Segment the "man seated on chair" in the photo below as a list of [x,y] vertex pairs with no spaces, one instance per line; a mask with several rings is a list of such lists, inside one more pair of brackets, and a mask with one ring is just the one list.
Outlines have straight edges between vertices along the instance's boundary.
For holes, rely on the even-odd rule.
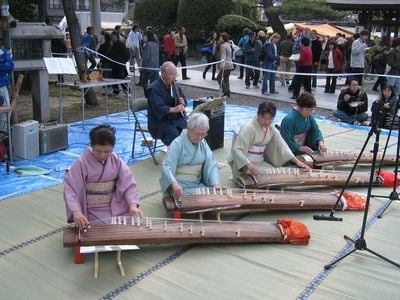
[[187,124],[185,116],[185,106],[186,102],[184,93],[180,87],[176,82],[177,70],[175,66],[172,62],[168,61],[161,66],[161,77],[150,85],[146,92],[146,96],[148,100],[148,128],[153,138],[160,139],[165,145],[169,146],[174,139],[186,128]]
[[219,179],[218,166],[208,145],[204,138],[206,137],[209,129],[209,121],[207,116],[201,113],[193,113],[189,119],[187,129],[182,132],[171,144],[161,167],[161,171],[160,186],[165,195],[174,195],[178,197],[185,191],[185,193],[193,193],[194,188],[204,186],[212,186],[219,187],[220,182]]
[[249,173],[253,175],[258,175],[263,173],[266,168],[275,167],[280,167],[290,161],[299,167],[309,169],[306,165],[299,161],[294,155],[282,137],[277,129],[273,126],[272,122],[276,114],[276,106],[271,102],[265,101],[260,104],[258,108],[257,115],[252,121],[241,128],[233,143],[232,150],[232,156],[228,158],[232,171],[235,180],[239,175]]
[[109,224],[113,216],[136,216],[143,217],[143,214],[139,208],[140,201],[137,194],[136,183],[132,172],[126,164],[113,150],[115,143],[115,129],[105,124],[93,128],[90,132],[90,141],[91,145],[72,166],[64,178],[64,198],[66,209],[68,222],[74,222],[77,228],[86,228],[89,223]]
[[296,100],[297,106],[293,108],[291,112],[283,118],[281,123],[280,134],[286,142],[293,153],[297,155],[306,153],[311,154],[317,150],[323,152],[327,151],[322,134],[316,122],[315,118],[311,115],[316,106],[316,101],[313,95],[309,93],[302,93]]
[[360,89],[358,81],[356,78],[350,80],[349,87],[342,90],[338,98],[337,106],[337,110],[333,111],[333,115],[341,121],[347,123],[357,125],[364,122],[368,120],[368,114],[366,113],[368,109],[368,96],[366,92]]

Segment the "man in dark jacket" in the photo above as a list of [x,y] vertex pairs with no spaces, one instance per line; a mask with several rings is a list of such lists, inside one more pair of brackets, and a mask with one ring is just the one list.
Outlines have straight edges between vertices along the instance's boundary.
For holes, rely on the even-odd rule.
[[246,89],[250,88],[250,82],[252,79],[254,88],[259,88],[258,83],[260,72],[258,69],[253,69],[252,67],[260,68],[259,60],[261,49],[261,43],[256,40],[256,36],[253,31],[250,35],[250,39],[244,44],[243,51],[245,55],[245,64],[251,67],[246,69],[245,81]]
[[[311,35],[311,47],[312,51],[313,59],[312,73],[317,73],[322,51],[322,47],[321,43],[318,38],[316,30],[312,30]],[[312,76],[312,88],[316,89],[317,83],[317,76]]]
[[172,62],[168,61],[161,66],[161,77],[152,83],[151,83],[146,92],[146,97],[148,100],[148,128],[153,138],[160,139],[165,145],[169,146],[171,143],[187,126],[185,115],[185,106],[186,102],[184,93],[180,87],[176,82],[177,70],[175,66]]
[[[112,45],[109,51],[109,57],[112,61],[111,62],[111,78],[118,79],[125,79],[128,74],[126,67],[126,63],[130,57],[129,52],[125,45],[119,39],[120,33],[117,31],[113,31],[111,35],[111,39]],[[119,95],[119,90],[118,85],[113,85],[113,91],[114,95]],[[128,94],[127,87],[125,84],[121,84],[123,91]]]
[[368,120],[368,115],[366,112],[368,109],[368,97],[366,93],[360,89],[357,78],[350,79],[350,86],[342,90],[338,98],[337,110],[333,112],[333,115],[341,121],[347,123],[357,125],[364,122]]

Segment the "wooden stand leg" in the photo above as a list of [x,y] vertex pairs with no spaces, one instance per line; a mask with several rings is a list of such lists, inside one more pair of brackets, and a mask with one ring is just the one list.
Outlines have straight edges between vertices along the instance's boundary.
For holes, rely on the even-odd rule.
[[96,279],[98,278],[98,274],[99,262],[98,252],[95,252],[94,255],[95,255],[94,260],[94,278]]
[[118,251],[117,252],[117,264],[120,270],[121,276],[125,276],[125,272],[123,267],[121,259],[122,253],[122,251],[120,250]]

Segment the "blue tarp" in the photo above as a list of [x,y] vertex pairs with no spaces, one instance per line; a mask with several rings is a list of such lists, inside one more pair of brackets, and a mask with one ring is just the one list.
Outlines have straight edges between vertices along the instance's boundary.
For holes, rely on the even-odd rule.
[[[110,115],[108,117],[104,116],[91,119],[85,121],[85,129],[82,128],[82,122],[76,122],[68,125],[68,132],[69,146],[64,150],[40,156],[32,160],[21,160],[15,161],[14,167],[29,166],[33,165],[50,170],[48,175],[33,176],[21,177],[12,171],[7,175],[5,171],[5,165],[0,166],[0,200],[56,185],[61,184],[63,181],[65,170],[69,168],[73,163],[84,151],[89,145],[89,133],[92,128],[100,124],[107,123],[116,128],[116,135],[117,139],[114,151],[118,153],[124,161],[130,164],[134,164],[141,160],[149,158],[149,154],[146,147],[141,146],[141,138],[138,138],[135,148],[135,156],[141,156],[136,159],[131,158],[133,135],[134,119],[132,115],[129,121],[127,112],[123,112]],[[255,107],[251,107],[227,104],[225,112],[225,139],[232,137],[233,132],[238,132],[241,127],[252,119],[255,115],[257,110]],[[362,127],[339,123],[327,120],[321,117],[317,118],[321,121],[338,125],[345,127],[369,130],[369,127]],[[287,113],[287,111],[278,111],[273,123],[280,124],[281,120]],[[138,114],[140,122],[143,126],[147,126],[147,119],[144,114]],[[189,113],[191,109],[191,102],[188,108]]]

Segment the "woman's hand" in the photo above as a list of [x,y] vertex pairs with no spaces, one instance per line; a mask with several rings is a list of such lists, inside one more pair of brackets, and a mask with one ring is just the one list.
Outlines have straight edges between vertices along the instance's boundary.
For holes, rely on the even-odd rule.
[[143,212],[139,209],[137,204],[133,203],[134,204],[130,204],[129,209],[129,211],[131,215],[136,217],[139,216],[141,218],[143,218]]
[[180,197],[182,194],[183,190],[181,186],[177,183],[172,183],[170,186],[171,189],[174,194],[178,197]]
[[247,164],[247,168],[250,173],[250,174],[255,175],[259,175],[259,171],[257,167],[252,163],[248,163],[250,164]]
[[82,229],[86,228],[89,224],[89,222],[85,215],[80,211],[77,211],[73,213],[73,217],[74,221],[76,227],[82,230]]

